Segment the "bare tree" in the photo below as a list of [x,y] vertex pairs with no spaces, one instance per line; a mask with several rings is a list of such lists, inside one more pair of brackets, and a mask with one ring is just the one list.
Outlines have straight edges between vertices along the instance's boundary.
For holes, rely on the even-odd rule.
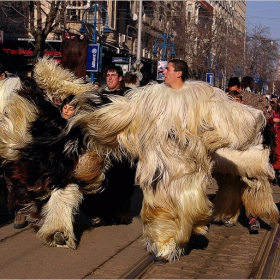
[[0,1],[1,24],[5,30],[18,34],[32,35],[35,40],[34,57],[34,63],[39,57],[43,57],[43,48],[46,39],[49,34],[58,30],[61,30],[65,25],[65,17],[64,17],[68,1]]
[[279,44],[274,40],[270,38],[270,31],[269,27],[265,27],[258,25],[247,34],[246,47],[246,55],[245,68],[247,75],[254,77],[257,81],[256,85],[258,91],[261,91],[264,84],[269,84],[276,79],[278,63],[279,58],[278,54],[279,48]]

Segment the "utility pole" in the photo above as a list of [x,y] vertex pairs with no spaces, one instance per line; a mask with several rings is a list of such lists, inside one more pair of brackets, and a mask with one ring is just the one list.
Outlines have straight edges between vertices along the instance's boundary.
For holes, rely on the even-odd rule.
[[140,70],[143,65],[141,62],[141,42],[142,24],[142,0],[139,0],[139,10],[138,25],[138,29],[137,46],[137,55],[135,64],[136,66],[136,72],[139,80],[140,82],[143,78],[143,74],[140,71]]
[[136,58],[138,62],[138,59],[141,63],[141,41],[142,25],[142,0],[139,0],[139,10],[138,25],[138,29],[137,46],[137,56]]

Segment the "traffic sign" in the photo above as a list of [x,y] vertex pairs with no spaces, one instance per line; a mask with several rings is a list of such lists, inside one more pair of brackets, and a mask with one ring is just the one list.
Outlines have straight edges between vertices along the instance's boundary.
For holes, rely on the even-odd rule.
[[89,44],[88,48],[87,57],[87,61],[86,70],[90,72],[98,72],[99,53],[99,44]]
[[212,73],[206,73],[206,82],[210,84],[212,87],[214,84],[214,74]]

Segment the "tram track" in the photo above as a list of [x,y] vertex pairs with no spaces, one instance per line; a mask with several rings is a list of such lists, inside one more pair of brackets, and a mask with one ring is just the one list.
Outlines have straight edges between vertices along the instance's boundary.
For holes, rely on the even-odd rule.
[[154,263],[155,256],[153,255],[147,255],[142,258],[128,269],[128,270],[121,275],[118,279],[140,279],[145,275],[147,271],[151,269],[151,267],[155,266]]
[[280,236],[280,228],[278,223],[273,227],[272,225],[272,230],[266,232],[263,239],[255,258],[253,263],[252,270],[248,278],[251,279],[271,279],[275,278],[275,274],[276,274],[279,263],[280,250],[279,246]]
[[[251,272],[249,274],[248,279],[274,279],[279,265],[280,253],[280,228],[278,223],[275,225],[271,225],[271,230],[266,232],[259,247],[255,257],[253,261]],[[145,279],[145,276],[151,276],[151,272],[154,277],[157,273],[156,270],[160,267],[154,264],[155,255],[150,255],[145,256],[140,259],[121,275],[118,279]]]

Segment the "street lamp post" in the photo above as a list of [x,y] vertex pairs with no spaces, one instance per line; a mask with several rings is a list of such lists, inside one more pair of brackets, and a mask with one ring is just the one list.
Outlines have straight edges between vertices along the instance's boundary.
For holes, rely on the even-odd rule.
[[[159,53],[158,52],[157,49],[160,48],[162,49],[162,54],[161,59],[162,61],[166,61],[166,57],[167,49],[171,49],[170,53],[171,55],[175,55],[176,53],[174,49],[174,39],[169,35],[165,33],[162,34],[157,36],[154,42],[154,48],[152,53],[155,54]],[[168,43],[168,38],[170,42],[171,40],[171,43]],[[161,39],[160,41],[158,40]]]
[[241,66],[237,64],[236,66],[236,70],[233,71],[234,75],[238,77],[240,76],[241,77],[245,76],[244,75],[243,71]]
[[[98,56],[94,57],[98,60],[96,61],[92,61],[92,63],[96,63],[97,67],[96,68],[98,69],[94,70],[90,70],[91,72],[91,82],[94,82],[94,72],[98,72],[101,70],[102,60],[102,46],[100,46],[97,42],[97,25],[100,24],[105,27],[103,29],[103,33],[112,33],[113,31],[109,28],[108,23],[108,13],[106,9],[102,6],[97,4],[94,4],[86,9],[83,13],[82,18],[81,27],[79,31],[81,33],[89,33],[87,27],[92,25],[93,29],[92,43],[94,46],[90,50],[91,51],[96,53],[97,51]],[[101,18],[97,19],[97,13],[101,11],[101,15],[104,11],[106,16]],[[86,19],[85,17],[86,14]]]

